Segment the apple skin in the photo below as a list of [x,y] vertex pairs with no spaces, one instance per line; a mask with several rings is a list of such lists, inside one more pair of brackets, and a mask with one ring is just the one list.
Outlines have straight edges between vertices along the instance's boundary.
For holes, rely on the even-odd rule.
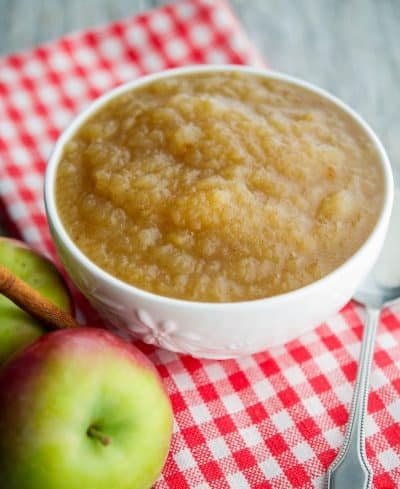
[[[68,289],[62,277],[54,265],[47,259],[28,247],[22,241],[0,237],[0,263],[34,288],[42,295],[67,312],[72,312],[73,308]],[[38,321],[29,315],[0,293],[0,367],[14,354],[31,343],[46,331]]]
[[[156,480],[164,464],[169,448],[173,423],[171,404],[156,369],[138,349],[113,334],[101,329],[82,327],[83,328],[56,331],[43,336],[8,362],[0,372],[0,489],[149,489]],[[88,435],[88,428],[94,426],[110,439],[110,444],[105,446],[97,439]]]

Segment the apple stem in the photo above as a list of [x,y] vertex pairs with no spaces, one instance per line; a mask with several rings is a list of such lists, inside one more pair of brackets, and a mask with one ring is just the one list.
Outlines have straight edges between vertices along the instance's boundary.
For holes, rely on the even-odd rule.
[[87,431],[88,436],[89,436],[96,439],[101,442],[103,446],[108,446],[111,442],[111,438],[103,434],[99,429],[94,426],[90,426]]

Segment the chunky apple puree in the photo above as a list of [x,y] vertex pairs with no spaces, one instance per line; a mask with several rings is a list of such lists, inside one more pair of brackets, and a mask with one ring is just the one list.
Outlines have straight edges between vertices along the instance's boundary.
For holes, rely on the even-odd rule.
[[151,292],[171,297],[200,301],[225,302],[255,299],[283,293],[313,282],[335,269],[354,253],[366,239],[376,222],[382,201],[383,181],[377,155],[364,133],[346,114],[319,96],[290,84],[243,73],[218,72],[177,76],[153,82],[116,97],[85,122],[66,146],[58,169],[56,195],[58,210],[66,229],[79,248],[100,267],[124,281]]

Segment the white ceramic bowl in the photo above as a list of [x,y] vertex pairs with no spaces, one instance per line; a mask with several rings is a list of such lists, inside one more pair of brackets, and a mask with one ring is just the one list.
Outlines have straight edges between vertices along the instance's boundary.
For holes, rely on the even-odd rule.
[[[73,281],[106,321],[118,328],[145,341],[170,350],[208,358],[229,358],[260,351],[273,345],[287,341],[324,320],[344,305],[352,296],[358,286],[372,267],[382,246],[389,221],[393,197],[393,182],[390,165],[385,150],[372,130],[355,112],[333,96],[310,84],[285,75],[261,69],[233,66],[192,66],[159,73],[138,79],[121,86],[100,97],[76,118],[60,137],[50,158],[45,179],[45,205],[51,231],[61,260]],[[232,70],[256,74],[272,79],[282,80],[310,90],[331,101],[342,110],[348,113],[367,135],[379,154],[384,180],[384,199],[378,222],[366,241],[351,258],[327,276],[304,287],[288,293],[264,299],[232,303],[208,303],[180,300],[157,295],[134,287],[112,276],[97,266],[78,249],[67,233],[59,217],[55,203],[55,179],[57,168],[65,143],[71,138],[82,123],[108,101],[122,93],[157,79],[183,74],[225,70]]]

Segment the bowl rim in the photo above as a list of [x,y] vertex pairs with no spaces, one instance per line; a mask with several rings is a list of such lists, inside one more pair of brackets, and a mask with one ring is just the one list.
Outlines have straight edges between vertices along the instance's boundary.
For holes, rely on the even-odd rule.
[[[363,118],[349,106],[327,91],[307,81],[270,69],[239,65],[222,64],[218,65],[190,65],[165,70],[140,77],[122,84],[106,92],[92,102],[76,115],[58,138],[49,157],[45,174],[44,189],[44,204],[50,228],[53,228],[61,242],[65,245],[79,263],[97,277],[128,293],[132,293],[144,299],[181,307],[207,310],[240,309],[244,307],[259,306],[265,304],[284,303],[311,293],[315,289],[344,272],[350,265],[360,257],[371,242],[381,233],[386,233],[393,203],[394,185],[390,162],[384,147],[375,133]],[[340,265],[326,275],[302,287],[284,293],[262,298],[232,302],[206,302],[183,299],[160,295],[132,285],[114,276],[97,265],[79,249],[70,237],[63,225],[57,211],[55,200],[55,179],[58,165],[65,145],[85,121],[110,100],[121,94],[160,79],[175,76],[208,72],[230,72],[228,71],[252,74],[275,80],[279,80],[308,90],[328,100],[351,117],[366,134],[373,145],[378,155],[384,181],[382,204],[379,215],[374,227],[366,239],[358,249]]]

